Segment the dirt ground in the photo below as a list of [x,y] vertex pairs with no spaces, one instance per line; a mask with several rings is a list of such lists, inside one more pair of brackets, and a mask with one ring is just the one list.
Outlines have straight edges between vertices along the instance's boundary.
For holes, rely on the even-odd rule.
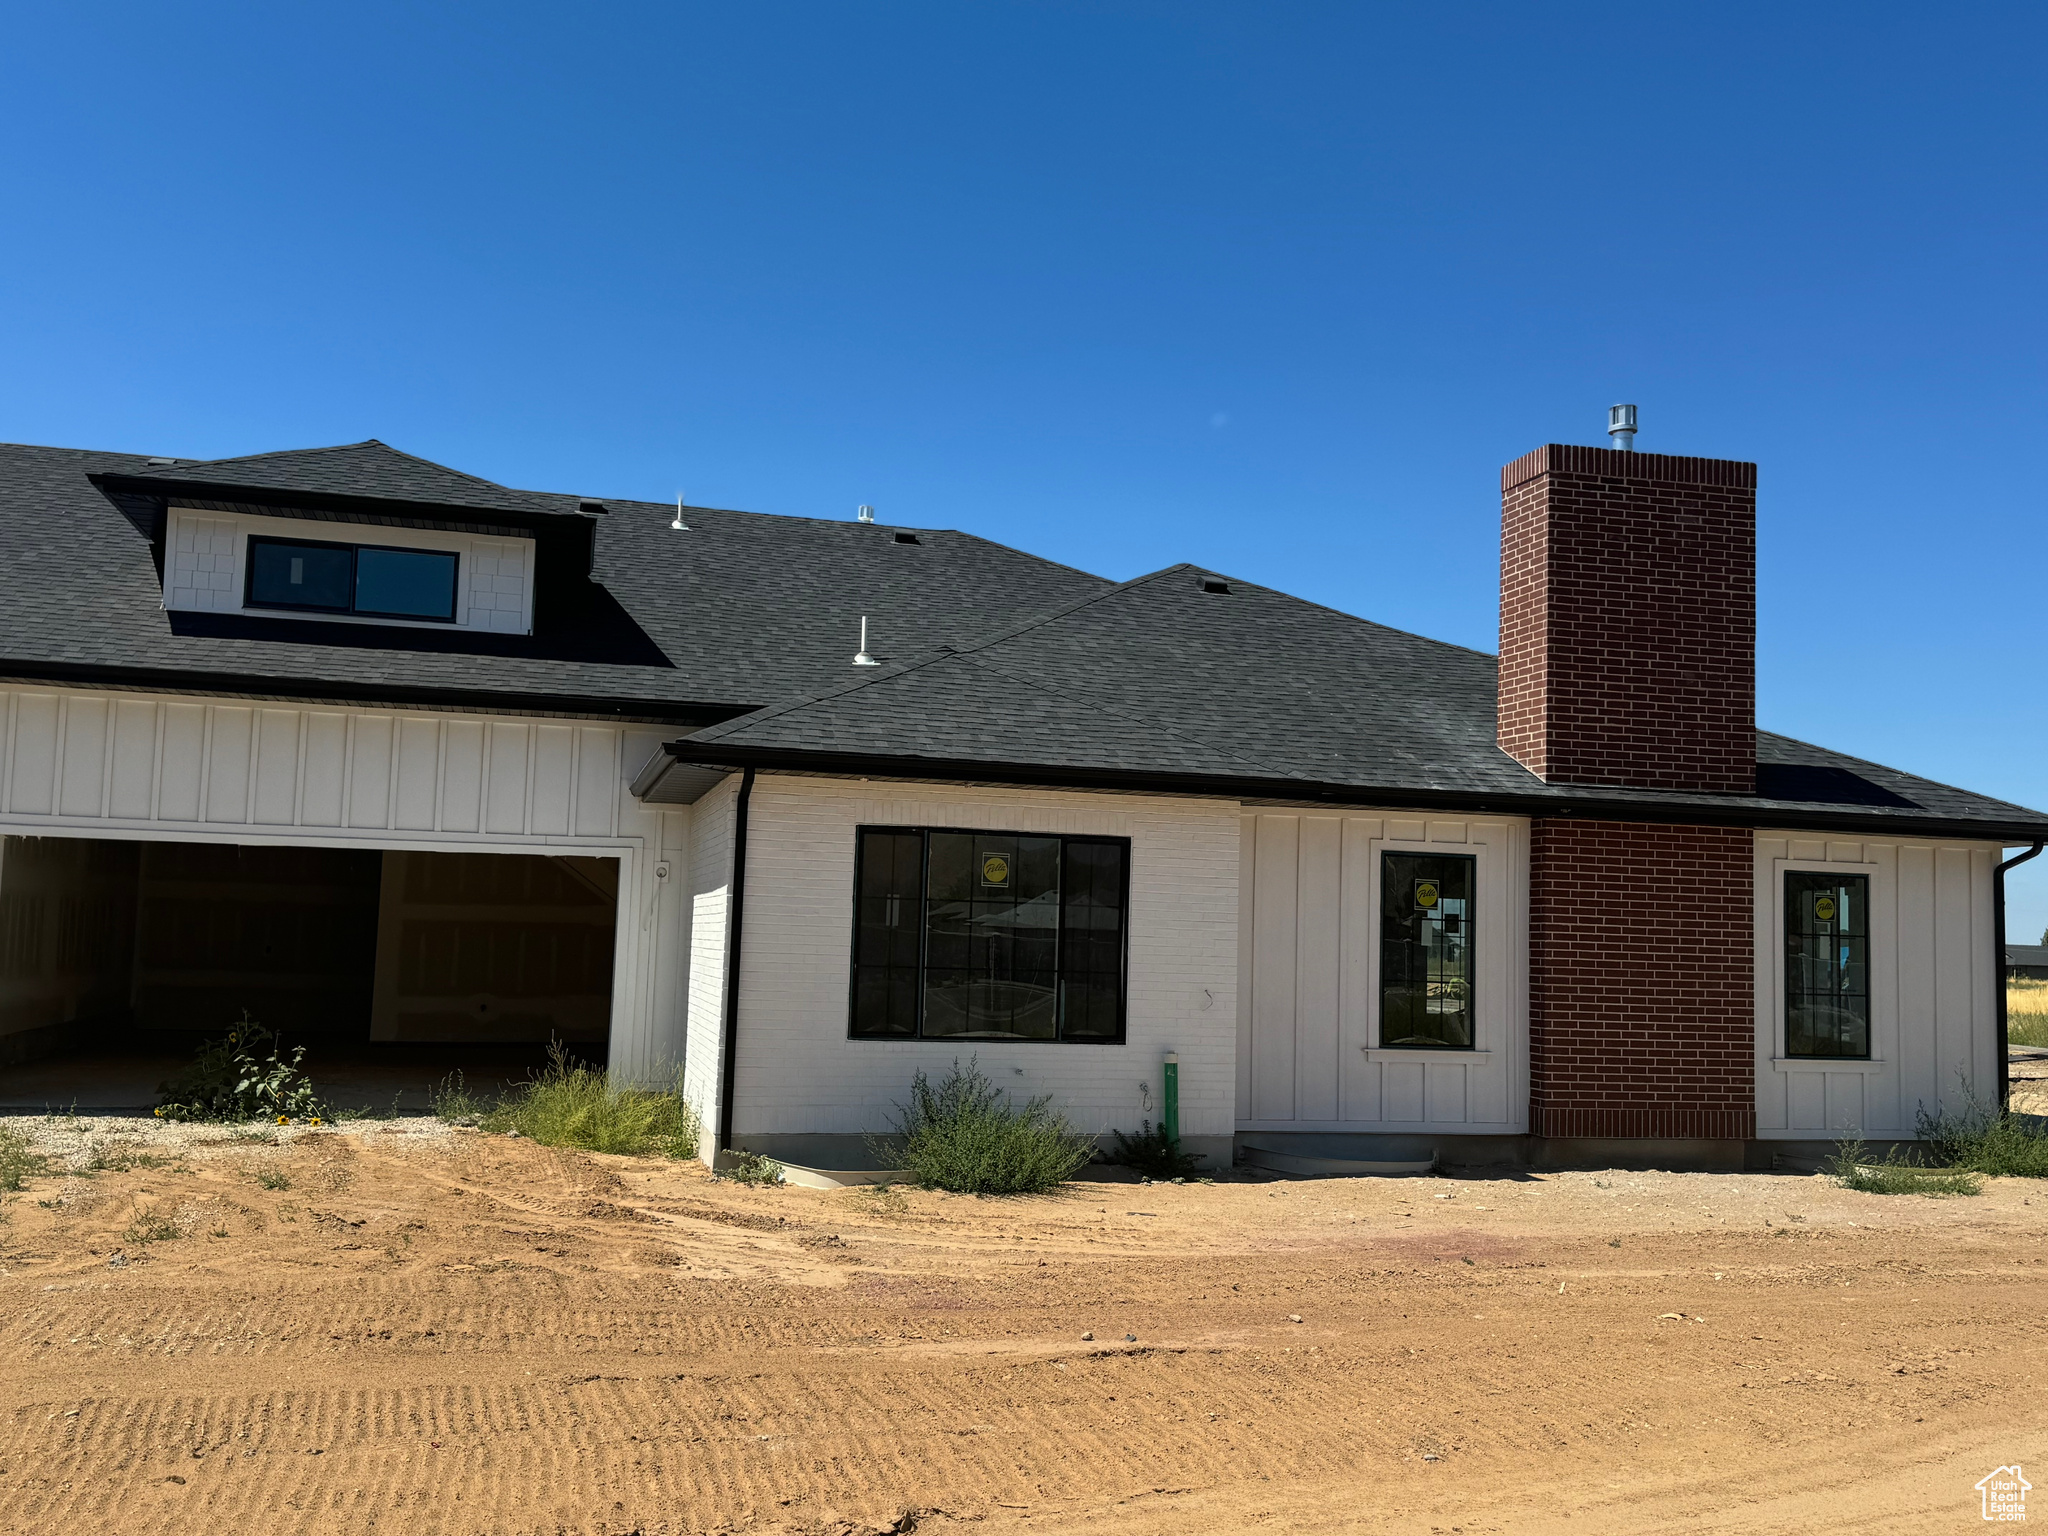
[[181,1129],[40,1118],[19,1121],[76,1166],[9,1197],[0,1234],[0,1531],[513,1533],[1188,1532],[1936,1532],[1981,1529],[1975,1482],[2001,1464],[2032,1466],[2048,1507],[2048,1186],[1993,1180],[1977,1199],[1860,1196],[1815,1177],[1614,1173],[1140,1184],[1111,1169],[1059,1196],[1025,1200],[744,1188],[684,1165],[563,1153],[423,1121],[358,1125],[270,1144]]

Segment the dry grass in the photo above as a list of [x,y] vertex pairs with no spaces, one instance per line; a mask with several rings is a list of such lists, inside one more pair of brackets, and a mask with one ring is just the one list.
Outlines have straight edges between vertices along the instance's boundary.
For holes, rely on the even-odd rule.
[[445,1084],[435,1106],[443,1120],[475,1122],[487,1130],[522,1134],[545,1146],[575,1148],[620,1155],[656,1154],[683,1160],[697,1156],[702,1122],[682,1090],[680,1072],[672,1090],[656,1091],[614,1085],[606,1073],[570,1059],[558,1045],[551,1045],[549,1067],[531,1081],[518,1085],[495,1105],[485,1105],[469,1096],[459,1083]]
[[2048,1047],[2048,979],[2010,979],[2007,984],[2007,991],[2010,1043],[2018,1045]]

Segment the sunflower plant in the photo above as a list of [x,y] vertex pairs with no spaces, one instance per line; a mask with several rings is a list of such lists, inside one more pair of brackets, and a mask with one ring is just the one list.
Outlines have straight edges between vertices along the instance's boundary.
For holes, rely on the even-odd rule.
[[328,1113],[301,1065],[306,1048],[300,1045],[287,1053],[277,1035],[244,1012],[242,1020],[222,1037],[203,1042],[194,1061],[172,1079],[158,1086],[161,1099],[155,1114],[164,1119],[182,1121],[238,1121],[272,1117],[279,1125],[302,1119],[315,1123]]

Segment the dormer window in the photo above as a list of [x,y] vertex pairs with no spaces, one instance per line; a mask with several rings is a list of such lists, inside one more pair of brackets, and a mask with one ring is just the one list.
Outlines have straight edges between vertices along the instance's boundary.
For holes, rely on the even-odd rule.
[[350,623],[447,626],[511,634],[532,633],[534,540],[513,530],[372,524],[184,508],[172,505],[166,530],[165,603],[168,608]]
[[249,539],[246,607],[295,609],[447,623],[454,620],[459,557],[454,553],[271,538]]

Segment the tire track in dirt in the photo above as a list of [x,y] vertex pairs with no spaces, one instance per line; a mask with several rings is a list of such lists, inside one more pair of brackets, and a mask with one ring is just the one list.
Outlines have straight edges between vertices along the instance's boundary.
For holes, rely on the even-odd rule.
[[[445,1483],[453,1502],[496,1503],[537,1477],[569,1506],[586,1510],[623,1479],[640,1491],[695,1508],[727,1508],[792,1495],[873,1498],[961,1489],[1080,1503],[1194,1474],[1239,1481],[1364,1477],[1424,1455],[1536,1459],[1564,1433],[1578,1445],[1628,1455],[1647,1428],[1678,1411],[1681,1398],[1616,1397],[1601,1382],[1543,1399],[1548,1423],[1523,1411],[1465,1424],[1439,1400],[1447,1386],[1459,1400],[1529,1402],[1529,1374],[1498,1367],[1453,1370],[1430,1381],[1360,1369],[1358,1360],[1133,1352],[1007,1369],[998,1394],[989,1367],[961,1362],[948,1372],[876,1362],[835,1375],[693,1370],[650,1380],[593,1379],[369,1391],[173,1397],[161,1402],[98,1400],[71,1421],[23,1410],[10,1414],[0,1457],[34,1461],[69,1494],[47,1491],[18,1512],[57,1523],[103,1518],[112,1506],[85,1486],[85,1450],[204,1489],[215,1514],[291,1529],[347,1508],[361,1486],[398,1489]],[[187,1467],[192,1446],[220,1446],[214,1468]],[[1060,1375],[1051,1389],[1017,1378],[1017,1369]],[[1029,1450],[1051,1440],[1063,1448],[1054,1467]],[[1344,1425],[1341,1441],[1319,1430]],[[1751,1427],[1769,1434],[1777,1416]]]
[[[1721,1231],[1607,1238],[1609,1228],[1489,1232],[1464,1212],[1398,1217],[1419,1186],[1167,1188],[1022,1205],[737,1190],[682,1171],[476,1143],[292,1155],[349,1176],[317,1199],[341,1228],[276,1218],[217,1242],[200,1234],[150,1247],[111,1273],[104,1256],[124,1217],[13,1205],[7,1268],[0,1280],[0,1531],[450,1531],[826,1531],[835,1513],[882,1526],[910,1505],[985,1522],[1141,1533],[1240,1528],[1264,1512],[1299,1529],[1418,1529],[1406,1512],[1453,1508],[1436,1473],[1455,1469],[1473,1510],[1607,1511],[1657,1529],[1655,1504],[1605,1486],[1614,1474],[1688,1507],[1738,1507],[1752,1466],[1757,1494],[1801,1507],[1779,1469],[1820,1475],[1844,1446],[1909,1444],[1920,1422],[1973,1426],[1988,1451],[1998,1423],[2023,1421],[2048,1354],[2038,1228],[2016,1209],[1907,1242],[1845,1229],[1793,1239]],[[226,1163],[185,1180],[146,1173],[166,1200],[240,1177]],[[1170,1214],[1139,1233],[1111,1230],[1138,1199]],[[115,1210],[140,1181],[105,1177],[98,1205]],[[714,1280],[681,1268],[681,1258],[747,1268]],[[1873,1512],[1846,1497],[1823,1515]]]

